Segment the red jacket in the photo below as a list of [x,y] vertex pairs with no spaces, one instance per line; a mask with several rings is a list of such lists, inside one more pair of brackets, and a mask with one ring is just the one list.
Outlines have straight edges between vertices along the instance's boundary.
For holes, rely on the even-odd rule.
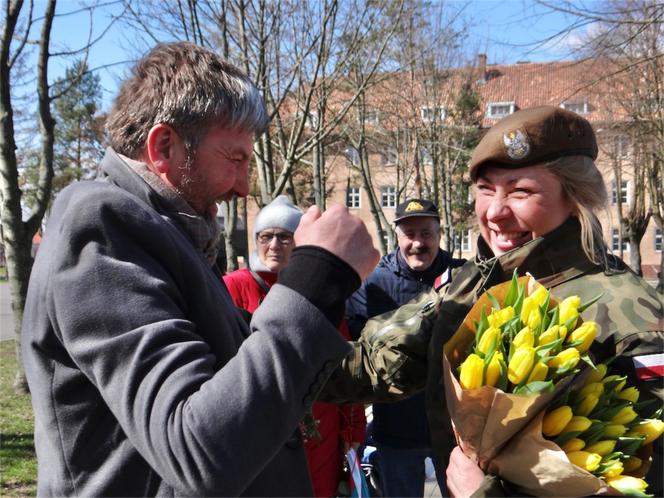
[[[336,495],[343,467],[344,443],[349,444],[362,442],[365,436],[366,422],[363,405],[341,405],[319,402],[314,402],[312,409],[314,418],[317,422],[320,439],[312,438],[304,441],[315,497],[328,498]],[[249,270],[245,268],[226,274],[223,279],[236,305],[241,308],[253,313],[265,297],[266,293],[254,278]],[[270,272],[256,272],[270,288],[277,279],[277,274]],[[345,320],[340,324],[340,333],[350,341],[350,336]]]

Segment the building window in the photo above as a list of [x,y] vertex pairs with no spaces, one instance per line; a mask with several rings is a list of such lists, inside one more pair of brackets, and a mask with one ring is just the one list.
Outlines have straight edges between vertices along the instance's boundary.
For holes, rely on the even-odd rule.
[[461,249],[462,252],[471,252],[471,243],[470,230],[467,230],[460,233],[455,233],[455,250]]
[[420,113],[422,121],[426,123],[430,123],[435,121],[440,122],[444,121],[446,117],[446,111],[444,107],[438,106],[431,107],[429,106],[425,106],[420,108]]
[[365,123],[375,125],[379,124],[379,112],[376,110],[366,110],[365,113]]
[[560,107],[566,110],[579,114],[587,114],[589,111],[589,107],[587,101],[574,101],[570,102],[564,102],[560,104]]
[[661,252],[662,250],[662,231],[659,227],[655,229],[654,242],[654,248],[656,252]]
[[388,147],[384,155],[385,163],[387,165],[396,165],[398,162],[398,151],[396,147]]
[[430,151],[427,147],[421,146],[419,148],[419,158],[420,164],[428,165],[432,165],[433,164],[433,160],[432,155]]
[[487,118],[501,118],[515,112],[516,108],[515,102],[496,102],[494,103],[489,103],[487,109]]
[[360,156],[359,152],[355,147],[349,146],[344,151],[348,161],[353,165],[358,165],[360,162]]
[[[628,202],[629,196],[628,197],[629,181],[621,181],[620,196],[620,203],[625,204]],[[617,193],[617,185],[614,180],[612,183],[612,204],[617,204],[618,200]]]
[[617,158],[625,158],[629,156],[630,143],[630,139],[628,135],[621,134],[614,137],[614,156]]
[[346,200],[346,204],[348,208],[360,208],[360,199],[361,201],[360,192],[360,187],[348,187],[347,192]]
[[308,128],[314,129],[318,128],[319,122],[318,113],[315,111],[311,111],[307,113],[306,117],[305,126]]
[[[619,230],[614,228],[612,231],[612,251],[620,251],[620,237]],[[629,242],[626,240],[622,240],[622,251],[625,252],[629,251]]]
[[395,208],[397,203],[396,188],[393,186],[384,186],[380,188],[381,196],[381,206],[388,208]]

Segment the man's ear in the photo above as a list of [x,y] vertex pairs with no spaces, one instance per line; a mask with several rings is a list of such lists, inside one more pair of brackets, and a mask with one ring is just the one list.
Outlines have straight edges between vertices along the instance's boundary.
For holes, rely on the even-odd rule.
[[160,123],[155,125],[149,130],[146,142],[145,153],[145,161],[159,176],[173,174],[184,155],[184,145],[182,140],[174,129],[169,124]]

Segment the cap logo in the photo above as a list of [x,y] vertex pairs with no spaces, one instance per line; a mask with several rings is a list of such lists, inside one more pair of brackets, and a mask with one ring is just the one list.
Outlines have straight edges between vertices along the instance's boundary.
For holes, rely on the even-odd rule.
[[522,130],[518,129],[503,134],[503,139],[508,157],[515,160],[524,159],[529,153],[531,148],[526,135]]
[[409,203],[405,209],[405,212],[416,211],[424,210],[424,208],[422,204],[418,202],[414,201],[413,201]]

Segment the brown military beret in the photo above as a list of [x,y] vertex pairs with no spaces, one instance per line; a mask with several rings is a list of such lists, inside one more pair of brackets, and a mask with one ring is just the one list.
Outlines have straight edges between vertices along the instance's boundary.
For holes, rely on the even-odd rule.
[[563,156],[582,155],[595,159],[599,153],[594,132],[589,122],[578,114],[553,106],[543,106],[534,108],[520,110],[504,118],[490,128],[473,152],[469,166],[470,178],[475,181],[480,167],[486,163],[491,163],[501,167],[518,168],[553,160]]

